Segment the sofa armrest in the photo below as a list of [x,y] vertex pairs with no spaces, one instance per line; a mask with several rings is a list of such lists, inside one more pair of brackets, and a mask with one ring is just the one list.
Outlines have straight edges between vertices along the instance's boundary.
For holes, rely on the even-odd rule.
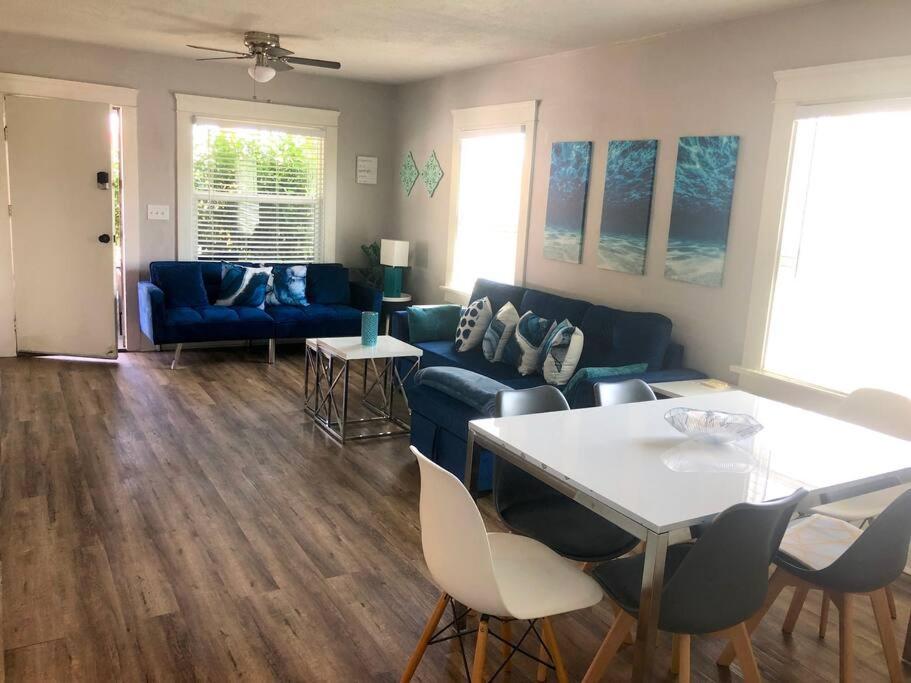
[[410,337],[409,318],[407,309],[400,311],[396,311],[391,314],[390,321],[390,335],[404,342],[410,342]]
[[156,332],[163,327],[165,318],[164,292],[150,281],[140,281],[138,285],[138,289],[140,328],[145,335],[155,344],[159,343]]
[[380,313],[382,305],[382,291],[378,289],[372,288],[360,283],[352,282],[350,284],[351,305],[356,308],[363,311],[372,311]]

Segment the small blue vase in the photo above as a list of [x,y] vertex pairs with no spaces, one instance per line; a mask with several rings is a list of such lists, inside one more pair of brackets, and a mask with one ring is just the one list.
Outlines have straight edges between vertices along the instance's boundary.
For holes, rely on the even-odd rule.
[[362,312],[361,321],[361,343],[365,346],[374,347],[377,343],[379,318],[379,313],[372,311]]

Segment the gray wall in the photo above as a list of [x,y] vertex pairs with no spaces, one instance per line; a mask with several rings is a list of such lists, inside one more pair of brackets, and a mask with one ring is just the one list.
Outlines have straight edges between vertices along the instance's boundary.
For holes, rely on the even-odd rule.
[[[176,258],[176,211],[175,92],[248,100],[252,94],[252,81],[242,68],[140,52],[106,49],[96,46],[0,33],[0,72],[24,74],[129,87],[138,90],[140,253],[143,272],[151,260]],[[353,266],[363,265],[359,245],[382,235],[390,221],[394,173],[394,88],[385,85],[297,73],[279,75],[271,83],[258,87],[257,96],[278,103],[339,110],[338,157],[337,260]],[[355,184],[355,160],[358,153],[379,156],[379,182],[376,186]],[[147,221],[145,206],[150,203],[171,205],[171,222]]]
[[[424,301],[439,301],[445,272],[451,168],[451,109],[540,99],[528,248],[527,285],[625,308],[663,312],[674,321],[674,337],[687,345],[687,364],[716,376],[735,380],[728,367],[741,361],[772,115],[775,70],[911,54],[911,2],[897,1],[829,2],[624,45],[600,47],[459,73],[399,88],[397,161],[410,149],[420,166],[433,149],[447,174],[432,200],[418,182],[410,198],[395,188],[395,222],[401,238],[412,241],[415,258],[405,286]],[[719,290],[664,280],[663,271],[673,187],[677,137],[696,134],[738,134],[741,141],[724,284]],[[660,143],[646,276],[636,276],[597,269],[597,248],[607,144],[610,139],[658,137]],[[582,265],[571,265],[543,259],[542,248],[551,141],[571,139],[595,141]]]

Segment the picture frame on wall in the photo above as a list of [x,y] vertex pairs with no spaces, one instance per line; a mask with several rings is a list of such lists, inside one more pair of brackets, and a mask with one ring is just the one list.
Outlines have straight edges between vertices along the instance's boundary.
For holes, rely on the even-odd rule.
[[376,185],[378,177],[378,157],[374,156],[358,155],[356,158],[356,180],[357,184]]
[[552,143],[550,178],[548,190],[544,240],[544,258],[571,263],[581,264],[586,206],[589,183],[592,149],[592,141],[568,141]]

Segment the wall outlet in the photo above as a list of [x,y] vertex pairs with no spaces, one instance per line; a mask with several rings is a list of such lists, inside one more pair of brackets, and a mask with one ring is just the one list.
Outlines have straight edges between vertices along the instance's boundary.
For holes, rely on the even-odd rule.
[[165,221],[169,220],[169,205],[157,205],[149,204],[147,207],[147,216],[148,220],[161,221]]

